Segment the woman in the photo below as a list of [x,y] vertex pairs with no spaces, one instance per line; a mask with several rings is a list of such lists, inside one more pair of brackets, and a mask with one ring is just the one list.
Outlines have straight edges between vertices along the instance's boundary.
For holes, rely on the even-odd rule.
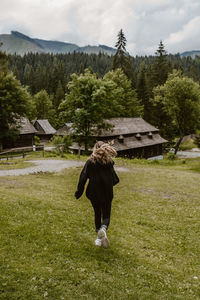
[[114,169],[114,163],[111,157],[115,157],[117,153],[113,147],[110,144],[99,141],[95,144],[92,154],[85,164],[84,168],[81,172],[77,189],[75,196],[77,199],[80,198],[83,193],[85,184],[88,178],[89,182],[86,191],[86,197],[90,200],[94,210],[96,231],[98,233],[97,238],[95,241],[95,246],[102,246],[105,248],[109,248],[109,241],[107,237],[106,231],[108,228],[110,222],[111,208],[113,196],[113,186],[119,182],[119,179]]

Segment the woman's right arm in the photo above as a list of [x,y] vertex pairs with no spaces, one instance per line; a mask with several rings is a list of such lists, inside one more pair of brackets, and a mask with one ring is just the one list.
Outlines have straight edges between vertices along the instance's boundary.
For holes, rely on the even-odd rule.
[[119,183],[119,178],[116,172],[115,171],[114,167],[114,163],[113,161],[112,168],[112,172],[113,186],[114,186]]
[[89,159],[85,164],[82,170],[80,175],[78,184],[77,189],[75,193],[75,195],[76,199],[80,198],[82,195],[84,190],[85,184],[87,180],[88,176],[88,173]]

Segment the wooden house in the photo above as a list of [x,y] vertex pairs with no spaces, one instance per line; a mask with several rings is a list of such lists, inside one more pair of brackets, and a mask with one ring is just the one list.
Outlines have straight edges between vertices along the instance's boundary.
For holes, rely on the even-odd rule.
[[113,129],[108,131],[104,131],[96,136],[95,137],[96,140],[110,141],[114,140],[114,146],[119,156],[134,158],[148,158],[157,156],[162,155],[163,144],[168,141],[164,139],[159,135],[159,130],[141,118],[113,118],[107,121],[112,125],[113,125]]
[[51,125],[47,119],[43,119],[45,120],[35,120],[33,124],[36,130],[37,130],[37,134],[36,134],[40,139],[42,142],[46,142],[50,140],[56,132],[56,131]]
[[3,144],[3,149],[8,148],[21,147],[25,147],[32,146],[34,143],[34,137],[37,131],[28,119],[24,117],[17,121],[17,125],[16,126],[19,133],[16,137],[16,138],[12,140],[10,139],[5,140]]
[[65,123],[63,126],[56,131],[55,135],[63,136],[67,136],[73,134],[72,123]]
[[[114,146],[117,151],[118,156],[133,158],[148,158],[157,156],[162,155],[163,149],[163,145],[168,141],[160,137],[159,130],[141,118],[113,118],[106,121],[114,127],[110,130],[105,130],[92,136],[93,144],[98,140],[106,141],[104,142],[114,141]],[[72,123],[66,123],[64,127],[58,130],[56,134],[63,135],[67,135],[71,133],[70,124]],[[84,150],[83,146],[79,149],[78,144],[75,143],[70,147],[73,151]]]

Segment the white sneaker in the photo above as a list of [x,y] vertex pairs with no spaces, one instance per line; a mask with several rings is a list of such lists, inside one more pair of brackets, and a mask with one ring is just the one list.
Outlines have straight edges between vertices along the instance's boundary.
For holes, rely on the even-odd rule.
[[101,247],[102,246],[102,242],[100,238],[98,237],[95,241],[95,245]]
[[106,234],[106,229],[105,231],[102,227],[98,232],[98,238],[102,239],[101,240],[101,244],[103,247],[104,248],[108,248],[110,244]]

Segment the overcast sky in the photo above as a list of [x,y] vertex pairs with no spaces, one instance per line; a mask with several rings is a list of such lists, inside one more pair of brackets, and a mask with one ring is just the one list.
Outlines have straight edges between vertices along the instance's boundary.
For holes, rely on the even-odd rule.
[[168,53],[179,53],[189,50],[200,50],[200,0],[0,0],[0,33],[10,33],[11,30],[19,31],[31,37],[49,40],[55,40],[74,43],[80,46],[103,44],[114,48],[119,30],[123,28],[127,41],[127,49],[131,55],[146,55],[153,54],[157,48],[160,40],[162,40]]

